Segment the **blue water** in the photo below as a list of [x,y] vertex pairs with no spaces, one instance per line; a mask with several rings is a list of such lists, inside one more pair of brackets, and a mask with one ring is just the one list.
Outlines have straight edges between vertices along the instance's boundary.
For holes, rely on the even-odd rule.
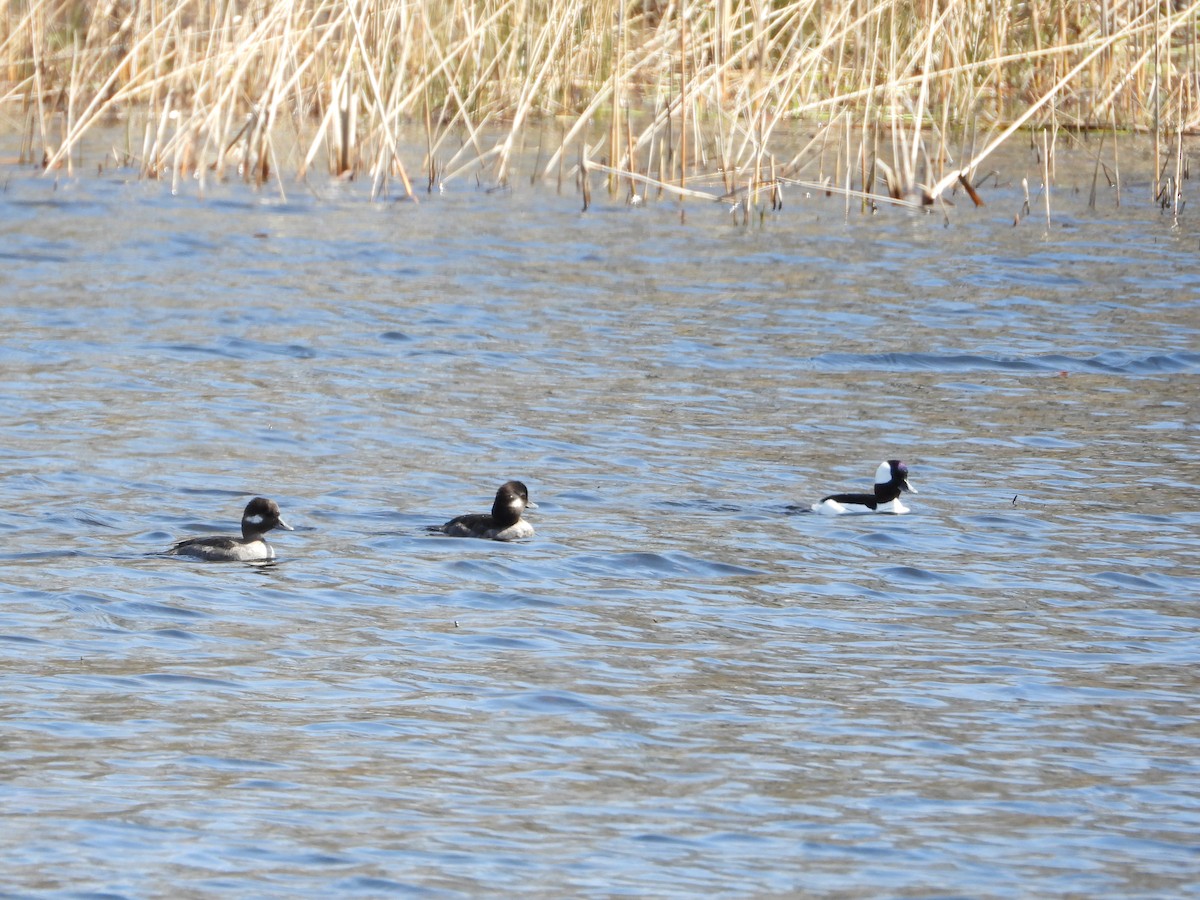
[[[745,229],[721,207],[601,203],[581,216],[577,198],[539,187],[487,193],[463,186],[419,203],[367,203],[363,184],[279,196],[226,185],[201,198],[112,174],[55,180],[12,169],[0,194],[0,463],[0,842],[4,893],[76,896],[533,896],[1200,897],[1200,509],[1200,274],[1195,216],[1173,223],[1129,189],[1122,208],[1086,209],[1086,191],[1056,190],[1052,228],[1033,217],[1013,228],[1020,188],[993,191],[984,209],[953,208],[950,221],[894,211],[846,220],[838,198],[803,198]],[[296,530],[271,536],[280,560],[269,566],[203,564],[158,556],[176,538],[235,531],[242,507],[256,493],[275,498]],[[486,508],[506,478],[524,479],[537,503],[534,540],[511,545],[426,536],[423,526]],[[886,457],[904,457],[917,487],[908,516],[829,519],[796,511],[829,492],[865,489]]]

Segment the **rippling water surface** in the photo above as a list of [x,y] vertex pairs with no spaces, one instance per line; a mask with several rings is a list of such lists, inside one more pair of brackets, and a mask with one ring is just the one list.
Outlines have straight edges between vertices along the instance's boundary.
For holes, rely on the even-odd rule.
[[[1200,241],[1193,215],[1176,226],[1142,202],[1090,211],[1083,191],[1058,190],[1053,221],[1012,224],[1020,187],[993,190],[988,207],[929,217],[891,211],[847,221],[838,198],[790,196],[784,212],[744,229],[717,206],[600,206],[580,216],[576,198],[540,188],[488,194],[463,187],[419,203],[368,203],[356,184],[281,200],[230,185],[200,200],[110,174],[56,182],[11,170],[0,195],[0,426],[1,845],[5,892],[124,896],[775,895],[1001,897],[1162,897],[1200,894],[1200,568],[1198,564]],[[274,538],[276,565],[202,564],[157,556],[173,539],[235,528],[252,495],[274,497],[297,530]],[[522,478],[539,504],[533,541],[509,545],[426,536],[422,526],[486,507],[505,479]],[[865,488],[885,457],[906,458],[916,487],[911,516],[827,518],[796,511],[829,492]]]

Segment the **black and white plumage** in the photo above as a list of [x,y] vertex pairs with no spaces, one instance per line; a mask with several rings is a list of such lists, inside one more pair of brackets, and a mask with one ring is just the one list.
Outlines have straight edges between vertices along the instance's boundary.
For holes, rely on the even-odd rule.
[[819,514],[834,515],[874,512],[900,514],[909,513],[909,508],[903,505],[899,499],[902,492],[918,493],[908,480],[908,468],[902,460],[888,460],[881,463],[876,472],[873,493],[848,493],[831,495],[812,505],[811,510]]
[[503,541],[512,541],[532,537],[535,533],[532,526],[521,517],[525,509],[537,507],[529,500],[527,487],[521,481],[509,481],[498,488],[490,514],[468,514],[456,517],[442,525],[428,526],[428,531],[454,537],[470,537]]
[[265,539],[266,533],[277,527],[290,531],[295,530],[282,519],[280,508],[276,502],[262,497],[256,497],[249,502],[245,508],[241,521],[242,537],[207,537],[190,539],[178,542],[165,553],[169,555],[190,557],[210,561],[258,561],[275,559],[275,551]]

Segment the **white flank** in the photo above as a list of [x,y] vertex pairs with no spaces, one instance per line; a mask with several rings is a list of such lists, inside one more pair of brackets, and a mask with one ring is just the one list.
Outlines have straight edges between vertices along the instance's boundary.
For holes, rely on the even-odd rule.
[[493,540],[502,541],[512,541],[526,539],[532,537],[535,533],[533,527],[528,522],[522,521],[505,529],[494,532],[490,536]]

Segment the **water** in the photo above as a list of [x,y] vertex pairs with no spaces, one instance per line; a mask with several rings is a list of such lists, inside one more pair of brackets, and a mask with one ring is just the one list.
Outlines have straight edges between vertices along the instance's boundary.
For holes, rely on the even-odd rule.
[[[954,208],[951,221],[893,211],[847,221],[838,198],[789,196],[785,212],[743,230],[720,207],[602,205],[581,217],[576,198],[541,189],[489,194],[461,187],[422,203],[367,204],[357,184],[279,198],[229,185],[200,200],[110,174],[55,182],[10,170],[0,200],[0,422],[3,426],[0,579],[0,844],[6,893],[127,896],[533,896],[1146,897],[1200,895],[1200,573],[1196,564],[1200,269],[1194,215],[1174,225],[1127,190],[1123,208],[1086,209],[1090,163],[1079,162],[1081,192],[1057,189],[1051,229],[1033,217],[1012,228],[1020,187],[994,188],[984,209]],[[179,537],[232,530],[252,495],[274,497],[297,530],[272,539],[281,559],[273,566],[200,564],[155,555]],[[517,546],[426,536],[422,526],[488,507],[497,484],[514,476],[530,484],[538,537]],[[910,516],[831,519],[795,512],[828,492],[867,487],[879,460],[904,457],[918,489]]]

